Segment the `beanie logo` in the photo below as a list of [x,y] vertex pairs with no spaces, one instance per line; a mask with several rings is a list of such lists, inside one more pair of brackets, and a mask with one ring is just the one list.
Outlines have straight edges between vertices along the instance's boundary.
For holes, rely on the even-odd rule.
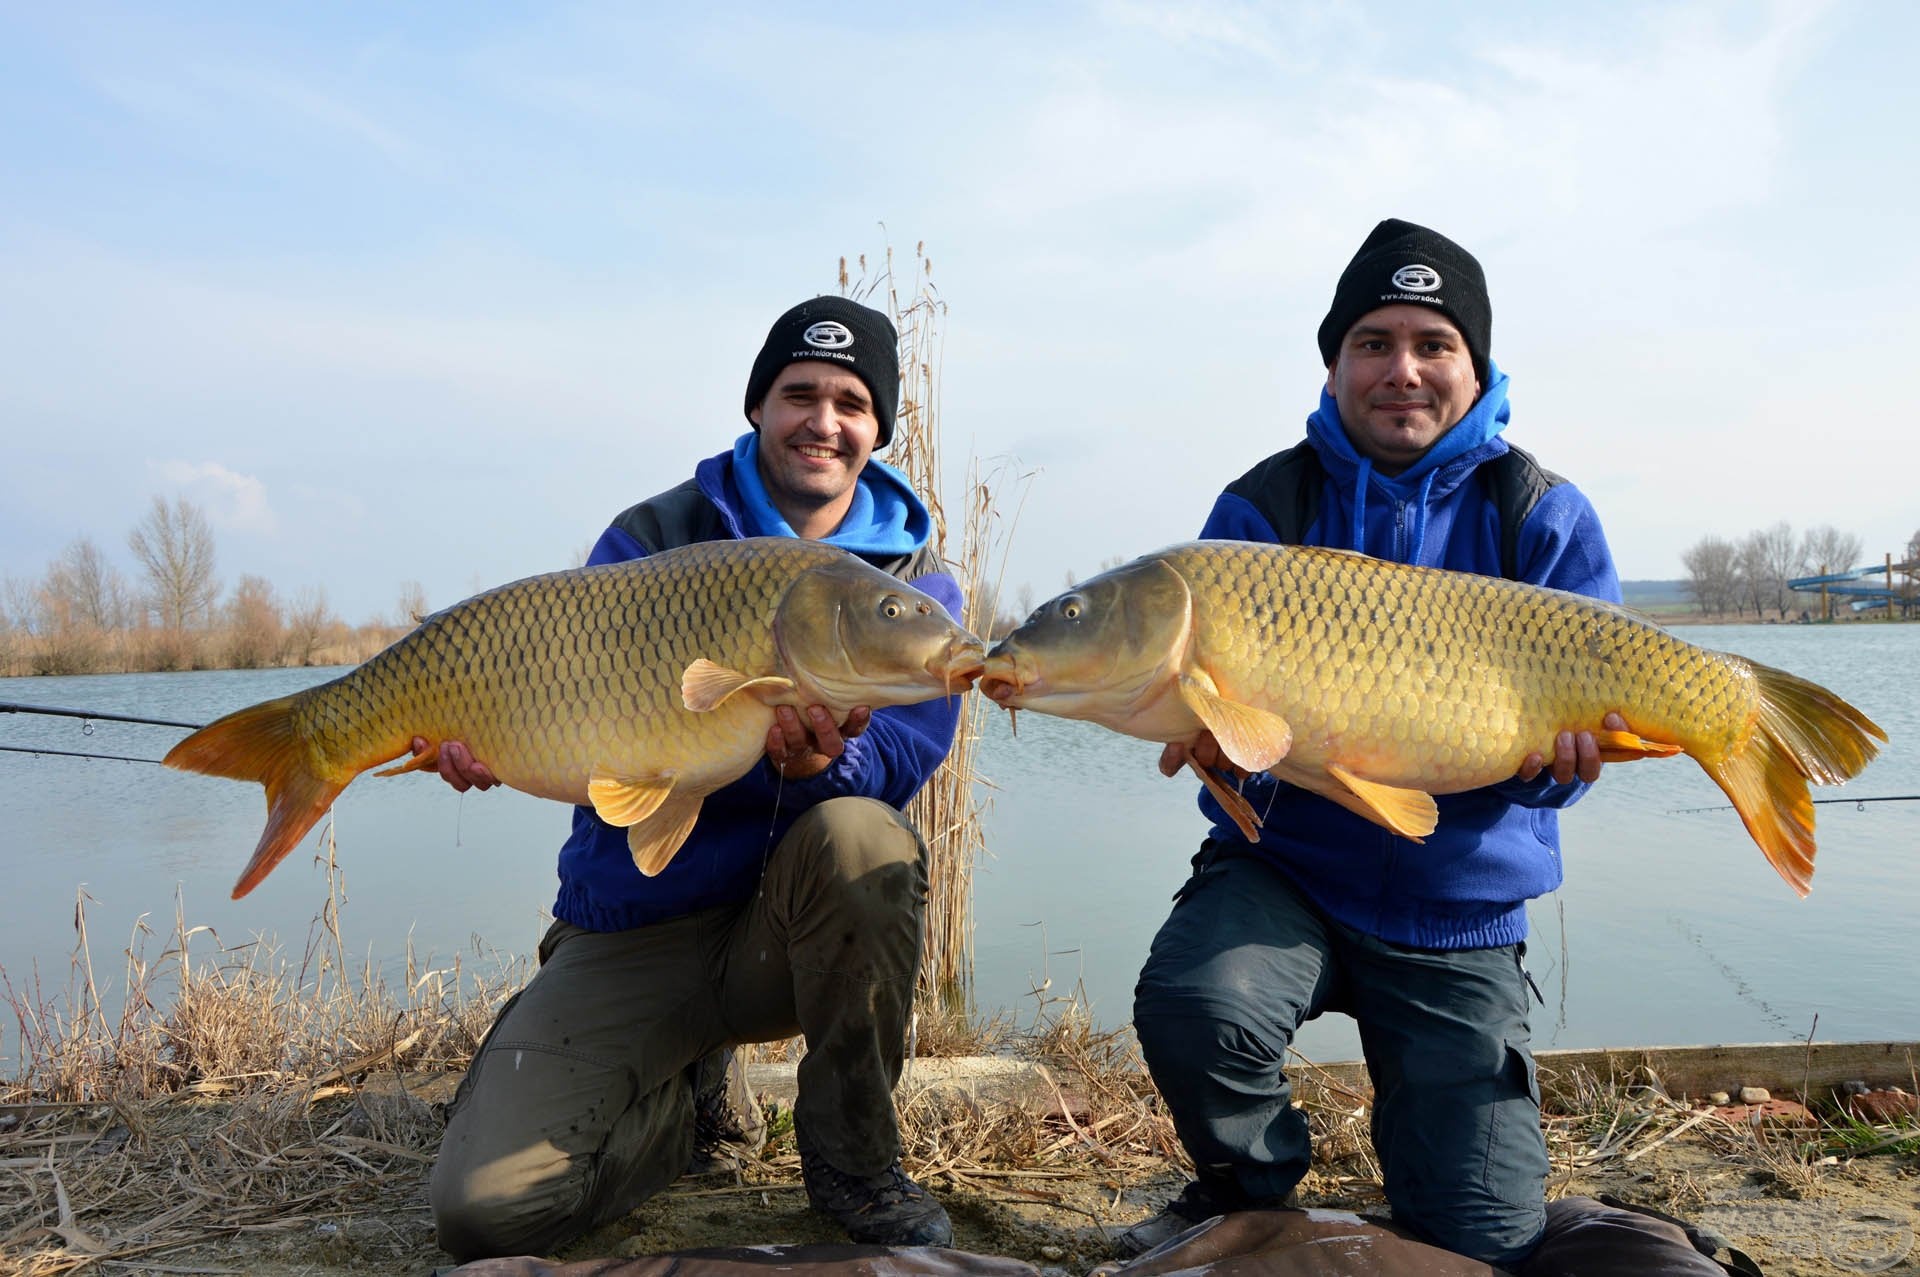
[[854,335],[846,326],[836,321],[818,321],[803,331],[802,340],[808,345],[818,349],[835,350],[845,349],[854,343]]
[[1442,286],[1441,275],[1433,268],[1423,264],[1411,264],[1400,268],[1394,272],[1391,281],[1395,287],[1409,292],[1424,293],[1436,291]]

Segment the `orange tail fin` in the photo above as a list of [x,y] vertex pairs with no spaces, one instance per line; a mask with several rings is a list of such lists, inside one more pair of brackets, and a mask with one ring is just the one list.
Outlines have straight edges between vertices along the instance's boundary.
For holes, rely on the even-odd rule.
[[1814,811],[1807,783],[1838,784],[1854,776],[1874,757],[1887,734],[1853,706],[1825,688],[1790,674],[1757,664],[1752,667],[1759,685],[1760,702],[1755,729],[1741,752],[1705,769],[1732,801],[1748,831],[1779,874],[1803,898],[1809,892],[1815,854]]
[[292,713],[297,695],[272,700],[232,713],[185,738],[169,751],[162,762],[177,769],[260,783],[267,789],[268,821],[254,852],[233,889],[231,898],[238,899],[247,894],[283,859],[323,815],[353,776],[338,781],[315,772],[312,753],[295,731]]

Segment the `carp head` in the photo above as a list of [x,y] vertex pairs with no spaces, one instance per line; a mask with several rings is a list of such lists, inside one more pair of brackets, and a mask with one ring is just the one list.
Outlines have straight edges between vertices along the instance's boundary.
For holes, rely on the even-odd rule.
[[1192,599],[1185,580],[1164,560],[1150,556],[1099,575],[1046,602],[990,651],[978,683],[982,692],[1001,706],[1096,722],[1130,734],[1157,736],[1164,693],[1175,686],[1186,658],[1192,630]]
[[819,703],[842,713],[858,705],[875,707],[910,704],[967,691],[982,667],[984,644],[949,616],[937,600],[851,555],[800,574],[785,593],[774,617],[774,636],[784,670],[799,686],[802,704]]

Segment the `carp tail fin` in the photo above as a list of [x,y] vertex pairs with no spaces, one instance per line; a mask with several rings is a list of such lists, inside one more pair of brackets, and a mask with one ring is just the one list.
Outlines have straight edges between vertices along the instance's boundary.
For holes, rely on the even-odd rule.
[[1839,784],[1859,773],[1875,755],[1886,733],[1852,705],[1816,683],[1765,666],[1753,665],[1760,692],[1756,726],[1741,750],[1705,770],[1727,794],[1748,830],[1772,866],[1800,897],[1809,894],[1816,852],[1813,805],[1807,783]]
[[353,776],[339,778],[322,775],[313,767],[314,757],[297,732],[292,716],[298,694],[267,701],[229,714],[180,741],[162,759],[166,767],[232,779],[255,781],[265,788],[268,807],[268,822],[252,855],[232,890],[232,899],[240,899],[257,886],[319,820]]

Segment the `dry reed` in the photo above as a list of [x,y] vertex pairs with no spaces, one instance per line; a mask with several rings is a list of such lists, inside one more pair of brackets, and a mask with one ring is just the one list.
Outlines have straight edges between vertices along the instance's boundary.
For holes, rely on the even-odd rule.
[[[993,484],[971,463],[956,537],[943,496],[940,402],[946,304],[937,291],[923,243],[915,246],[912,273],[902,286],[891,245],[886,248],[883,267],[869,278],[865,255],[858,258],[859,275],[851,277],[844,257],[838,268],[842,294],[881,308],[893,321],[899,334],[900,396],[888,462],[904,473],[933,515],[932,549],[952,566],[965,600],[961,622],[976,634],[988,635],[997,614],[999,579],[993,563],[1002,562],[1011,522],[1000,519]],[[905,812],[926,839],[932,859],[919,991],[924,1014],[972,1008],[972,873],[985,848],[982,820],[987,802],[977,768],[978,743],[989,706],[980,696],[965,697],[954,742],[944,763]]]

